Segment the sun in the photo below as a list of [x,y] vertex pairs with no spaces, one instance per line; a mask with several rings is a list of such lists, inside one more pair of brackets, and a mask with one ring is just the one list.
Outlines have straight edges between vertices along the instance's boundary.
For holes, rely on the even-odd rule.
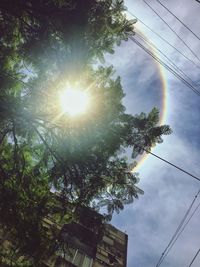
[[90,100],[90,98],[87,92],[80,89],[74,88],[67,88],[60,93],[60,105],[63,113],[66,113],[70,115],[71,116],[76,116],[82,114],[86,112],[88,108]]

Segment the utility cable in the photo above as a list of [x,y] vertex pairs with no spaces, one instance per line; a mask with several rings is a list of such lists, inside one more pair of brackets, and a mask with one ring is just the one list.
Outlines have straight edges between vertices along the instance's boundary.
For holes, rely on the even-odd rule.
[[137,36],[146,43],[150,46],[154,48],[151,48],[156,50],[161,54],[162,54],[164,58],[166,58],[169,62],[170,65],[176,69],[177,72],[178,70],[180,74],[181,74],[187,79],[195,86],[199,87],[199,85],[194,81],[181,69],[163,52],[152,42],[146,38],[136,31],[136,36]]
[[137,40],[133,37],[130,37],[130,41],[131,40],[135,43],[140,47],[147,53],[155,60],[159,63],[165,68],[172,73],[175,77],[181,81],[190,89],[196,94],[199,96],[200,96],[200,92],[186,80],[179,74],[175,71],[169,66],[158,57],[155,55],[148,49]]
[[[186,227],[189,223],[192,218],[200,206],[200,202],[194,210],[191,215],[187,221],[186,220],[195,202],[200,192],[200,189],[197,194],[195,196],[186,212],[183,218],[177,228],[174,234],[170,240],[168,244],[163,252],[156,265],[156,267],[159,267],[161,265],[165,258],[168,254],[180,236],[185,229]],[[186,224],[185,222],[186,221]]]
[[176,165],[157,155],[150,151],[144,148],[140,147],[141,148],[146,152],[149,154],[150,154],[166,163],[181,171],[186,174],[199,181],[200,183],[200,178],[194,175],[180,167],[179,167]]
[[[152,155],[157,158],[172,166],[177,169],[181,171],[195,179],[199,181],[200,183],[200,178],[194,175],[180,167],[179,167],[176,165],[157,155],[150,151],[151,150],[146,149],[143,147],[137,144],[137,145],[134,146],[138,147],[143,150],[147,153]],[[199,192],[198,193],[199,195]]]
[[198,255],[200,251],[200,247],[199,249],[192,260],[189,266],[190,267],[191,267],[194,261]]
[[200,66],[198,65],[191,59],[184,54],[174,46],[170,43],[163,37],[158,33],[155,31],[140,19],[138,17],[128,10],[127,11],[131,16],[135,18],[141,23],[154,34],[157,36],[167,44],[171,47],[182,56],[189,61],[194,65],[199,68],[200,68]]
[[170,246],[168,250],[165,255],[164,255],[162,260],[160,264],[162,263],[164,259],[168,254],[178,239],[182,233],[185,229],[186,227],[189,223],[192,218],[195,214],[199,208],[200,206],[200,201],[199,203],[194,210],[189,218],[180,231],[173,242]]
[[170,10],[160,1],[159,0],[155,0],[166,10],[174,17],[189,31],[200,41],[200,37],[196,34],[182,21]]
[[190,51],[196,59],[198,59],[199,62],[200,60],[200,59],[197,55],[187,44],[177,33],[163,18],[159,15],[151,5],[146,2],[146,0],[143,0],[144,3],[158,16],[168,27],[177,37]]

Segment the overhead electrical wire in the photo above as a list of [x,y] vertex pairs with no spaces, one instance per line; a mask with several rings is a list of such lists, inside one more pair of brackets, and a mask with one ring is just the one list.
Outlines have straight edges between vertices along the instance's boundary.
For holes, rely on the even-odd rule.
[[152,47],[152,48],[157,50],[160,54],[162,54],[163,57],[169,61],[169,64],[177,70],[181,74],[187,79],[195,86],[199,87],[199,84],[198,84],[194,81],[179,67],[163,52],[151,41],[146,38],[138,32],[136,30],[136,36],[137,36],[141,39],[146,43],[147,43],[148,46]]
[[168,254],[172,248],[173,247],[180,236],[185,229],[186,227],[189,223],[192,218],[195,214],[199,208],[200,206],[200,201],[199,203],[196,207],[187,221],[183,226],[179,233],[177,235],[174,241],[173,241],[165,255],[164,255],[162,260],[161,263],[162,263],[164,259]]
[[[137,40],[133,37],[130,37],[130,41],[131,40],[137,44],[140,47],[147,53],[151,56],[159,63],[169,71],[177,78],[181,81],[199,96],[200,96],[200,92],[192,85],[185,79],[168,65],[158,57],[155,55],[147,48]],[[163,158],[162,158],[155,154],[150,151],[146,150],[143,147],[143,150],[157,158],[174,167],[188,175],[197,180],[200,181],[200,178],[194,175],[172,163]],[[152,42],[148,41],[151,45],[163,55],[171,64],[172,65],[178,69],[183,75],[191,81],[191,82],[197,84],[189,77],[175,64],[159,49],[155,46]],[[143,36],[137,33],[139,32],[135,32],[139,35],[139,37],[143,38],[144,41],[147,42],[147,40],[146,38],[140,36]],[[129,11],[128,11],[131,15],[138,19],[136,16]]]
[[[168,254],[180,236],[185,229],[186,227],[189,223],[192,218],[200,206],[200,203],[198,204],[192,213],[189,218],[188,217],[190,212],[191,212],[193,205],[194,205],[197,198],[200,192],[200,189],[194,197],[192,201],[183,218],[175,231],[175,232],[169,242],[158,261],[156,265],[156,267],[158,267],[161,265],[165,258]],[[188,219],[186,222],[187,217]]]
[[142,44],[137,40],[134,37],[130,36],[129,38],[140,47],[153,58],[161,65],[169,71],[177,78],[181,81],[190,89],[196,94],[199,96],[200,96],[200,92],[192,85],[178,73],[174,70],[157,56],[151,51]]
[[199,249],[192,260],[189,266],[190,267],[191,267],[193,263],[198,255],[200,251],[200,247]]
[[200,68],[200,66],[197,64],[191,59],[184,54],[173,45],[169,42],[168,41],[168,40],[163,37],[158,33],[155,31],[140,19],[137,16],[127,9],[127,11],[131,16],[135,18],[140,22],[148,29],[154,34],[160,38],[162,40],[168,45],[171,47],[182,56],[189,61],[198,68]]
[[155,0],[166,10],[175,18],[189,31],[200,41],[200,37],[196,34],[182,21],[170,10],[160,1],[159,0]]
[[177,37],[190,51],[196,59],[198,59],[199,62],[200,60],[200,58],[198,56],[189,46],[179,35],[164,19],[157,13],[159,12],[156,12],[156,11],[149,3],[148,4],[146,0],[143,0],[144,3],[159,17],[168,27]]
[[180,167],[170,162],[154,153],[149,150],[148,150],[141,146],[137,145],[135,145],[142,149],[147,153],[150,154],[155,157],[172,166],[180,171],[181,171],[186,174],[199,181],[200,183],[200,178],[194,175]]

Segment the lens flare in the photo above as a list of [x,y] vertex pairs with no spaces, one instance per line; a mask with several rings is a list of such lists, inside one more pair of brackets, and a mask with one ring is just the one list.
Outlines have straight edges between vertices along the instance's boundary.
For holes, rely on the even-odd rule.
[[86,112],[88,108],[89,104],[89,96],[87,92],[79,89],[73,89],[67,88],[67,89],[61,92],[60,95],[60,102],[61,108],[63,112],[68,114],[71,116],[76,116]]

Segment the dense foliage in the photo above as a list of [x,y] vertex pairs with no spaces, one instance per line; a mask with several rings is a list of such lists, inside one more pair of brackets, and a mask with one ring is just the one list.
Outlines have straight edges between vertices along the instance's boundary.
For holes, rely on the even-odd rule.
[[[68,211],[68,202],[75,207],[81,206],[89,206],[98,209],[103,206],[107,206],[107,219],[111,219],[113,212],[123,209],[124,204],[131,203],[142,191],[136,185],[138,181],[137,175],[130,172],[130,167],[126,158],[120,156],[126,148],[133,147],[133,157],[143,152],[143,148],[148,149],[157,142],[162,142],[162,134],[170,134],[169,126],[158,126],[159,120],[159,112],[154,108],[149,115],[142,114],[135,116],[126,113],[121,101],[124,96],[119,77],[114,80],[112,67],[97,67],[97,60],[103,61],[105,52],[114,53],[113,47],[134,34],[133,27],[134,21],[127,20],[123,12],[124,8],[123,1],[102,0],[42,0],[38,1],[30,0],[0,0],[0,163],[0,225],[4,232],[12,236],[12,241],[13,252],[6,256],[10,265],[17,266],[17,260],[19,255],[28,255],[34,259],[29,265],[39,266],[42,248],[47,246],[42,228],[42,219],[49,214],[55,214],[56,218],[61,221],[68,214],[68,220],[72,220],[74,215]],[[58,94],[67,83],[76,84],[90,92],[93,102],[90,112],[77,118],[71,118],[65,114],[61,113],[58,102]],[[49,190],[55,190],[60,192],[61,203],[60,208]],[[0,255],[5,259],[2,255],[7,252],[1,249]],[[5,240],[5,235],[0,244]],[[25,260],[21,258],[21,264]]]

